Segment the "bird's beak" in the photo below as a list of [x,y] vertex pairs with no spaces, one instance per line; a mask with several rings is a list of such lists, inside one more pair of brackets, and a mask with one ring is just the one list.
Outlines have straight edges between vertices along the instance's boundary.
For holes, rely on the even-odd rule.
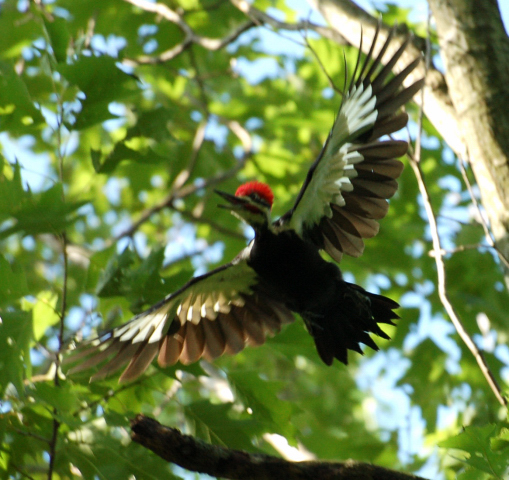
[[219,190],[214,190],[216,194],[220,195],[220,196],[226,200],[230,204],[226,205],[218,204],[218,207],[223,208],[230,210],[235,210],[242,209],[249,202],[245,199]]

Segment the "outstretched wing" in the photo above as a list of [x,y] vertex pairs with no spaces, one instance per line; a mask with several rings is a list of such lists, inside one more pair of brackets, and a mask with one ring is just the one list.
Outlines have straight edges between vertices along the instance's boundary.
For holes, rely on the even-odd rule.
[[75,373],[106,362],[90,380],[104,378],[129,363],[120,378],[120,382],[133,380],[143,373],[157,355],[159,364],[163,367],[172,365],[179,361],[185,364],[193,363],[202,357],[211,360],[225,353],[237,353],[247,345],[260,345],[265,342],[266,336],[280,331],[281,325],[293,321],[293,315],[282,303],[273,298],[246,262],[248,248],[230,263],[199,277],[194,278],[176,292],[169,295],[160,302],[123,325],[104,333],[96,339],[82,344],[71,355],[67,362],[81,362],[68,372]]
[[406,88],[401,88],[404,80],[420,61],[419,57],[397,75],[389,78],[390,72],[410,41],[409,36],[384,67],[381,62],[393,35],[394,29],[374,59],[373,54],[378,34],[378,28],[366,59],[360,68],[360,53],[350,85],[344,96],[336,119],[321,153],[310,169],[305,182],[292,209],[280,218],[276,226],[295,230],[301,236],[309,239],[339,262],[343,253],[356,257],[362,254],[364,247],[363,239],[375,236],[378,232],[379,226],[377,221],[385,216],[388,210],[388,200],[397,190],[397,179],[402,172],[403,164],[395,158],[407,153],[408,142],[380,138],[398,131],[408,123],[407,113],[397,111],[423,86],[423,79]]

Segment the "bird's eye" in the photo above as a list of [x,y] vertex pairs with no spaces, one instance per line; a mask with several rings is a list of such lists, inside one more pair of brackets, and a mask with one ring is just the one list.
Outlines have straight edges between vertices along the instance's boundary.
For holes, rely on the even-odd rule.
[[253,192],[250,196],[250,198],[259,204],[267,207],[271,207],[270,206],[267,201],[258,194],[259,193]]

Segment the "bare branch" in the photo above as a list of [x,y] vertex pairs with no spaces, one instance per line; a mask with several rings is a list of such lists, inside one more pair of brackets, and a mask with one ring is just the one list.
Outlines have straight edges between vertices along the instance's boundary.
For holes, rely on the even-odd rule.
[[[454,248],[446,250],[447,249],[441,249],[440,251],[440,255],[444,256],[448,254],[452,254],[469,250],[477,250],[481,248],[488,248],[488,249],[492,248],[492,247],[481,244],[469,244],[467,245],[460,245]],[[434,250],[428,251],[428,255],[433,258],[435,257],[436,253]]]
[[493,248],[497,253],[501,262],[505,265],[506,269],[509,269],[509,261],[503,253],[497,246],[478,202],[473,191],[472,186],[468,177],[464,161],[460,157],[459,162],[460,170],[464,181],[470,196],[472,203],[475,207],[478,213],[479,219],[484,231],[486,240],[491,248]]
[[237,231],[233,231],[224,227],[224,226],[212,220],[199,215],[194,212],[173,208],[174,211],[179,213],[183,217],[195,223],[200,223],[211,227],[218,232],[229,236],[235,238],[241,239],[245,239],[244,235]]
[[311,30],[340,44],[347,43],[344,37],[333,29],[315,24],[309,21],[293,23],[281,22],[250,5],[245,0],[231,0],[234,5],[251,19],[236,27],[224,37],[219,39],[200,36],[194,32],[181,15],[162,3],[154,3],[147,0],[124,0],[145,11],[152,12],[177,25],[181,30],[184,36],[183,41],[170,49],[156,56],[143,55],[133,59],[124,59],[123,63],[129,66],[134,66],[142,64],[156,64],[170,61],[182,53],[194,44],[199,45],[207,50],[216,51],[225,47],[234,41],[243,33],[256,25],[291,31],[304,31]]
[[370,464],[349,460],[344,462],[314,461],[292,462],[284,459],[262,454],[254,454],[246,452],[209,444],[182,433],[177,429],[163,426],[159,422],[139,414],[131,423],[132,433],[131,438],[136,442],[151,450],[166,461],[174,463],[191,471],[203,473],[216,477],[247,480],[270,480],[274,479],[301,480],[319,479],[324,480],[350,480],[354,478],[369,480],[425,480],[414,475],[394,471]]
[[454,326],[460,337],[475,358],[490,387],[501,405],[506,406],[508,401],[503,395],[501,389],[489,368],[482,353],[468,333],[449,299],[447,291],[445,266],[443,258],[444,251],[441,245],[436,219],[432,208],[429,194],[424,180],[424,176],[419,163],[419,154],[417,151],[415,155],[408,154],[410,162],[416,176],[419,188],[428,219],[433,245],[433,256],[437,267],[438,287],[438,291],[440,299]]
[[308,31],[314,31],[323,37],[334,41],[339,44],[348,44],[347,39],[339,32],[335,29],[319,25],[308,21],[295,23],[282,22],[274,18],[262,11],[254,7],[245,0],[231,0],[232,4],[249,17],[258,25],[262,25],[269,26],[275,29],[279,29],[291,31],[299,31],[303,32]]
[[164,4],[160,3],[154,3],[147,0],[125,0],[125,1],[146,11],[152,12],[177,25],[181,30],[184,35],[184,40],[172,48],[164,52],[157,56],[141,56],[136,59],[127,59],[123,62],[130,65],[143,64],[153,64],[166,62],[176,57],[188,48],[193,44],[199,45],[206,49],[214,51],[219,50],[223,48],[238,38],[243,33],[255,25],[251,20],[244,23],[234,29],[222,39],[209,38],[197,35],[179,14]]

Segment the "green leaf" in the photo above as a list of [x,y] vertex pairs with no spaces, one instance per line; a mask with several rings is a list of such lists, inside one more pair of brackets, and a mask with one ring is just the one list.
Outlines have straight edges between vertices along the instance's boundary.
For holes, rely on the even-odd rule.
[[79,407],[80,401],[73,391],[72,386],[68,382],[56,386],[51,382],[39,382],[34,385],[31,393],[36,400],[54,408],[58,411],[72,413]]
[[135,83],[133,77],[125,73],[116,66],[116,60],[107,56],[81,56],[73,64],[59,64],[57,69],[70,83],[79,87],[86,97],[82,102],[82,108],[72,126],[75,130],[82,130],[91,126],[109,119],[119,118],[109,112],[108,107],[111,102],[124,100],[128,96],[132,94]]
[[29,347],[32,338],[31,315],[25,312],[16,311],[18,312],[0,312],[0,397],[2,397],[8,385],[12,383],[16,389],[19,395],[23,395],[24,387],[23,381],[26,375],[26,370],[30,368],[30,362]]
[[100,297],[108,297],[120,295],[125,292],[125,278],[129,273],[129,268],[134,261],[134,255],[132,251],[127,248],[120,254],[114,253],[110,259],[96,287],[96,294]]
[[35,195],[29,190],[24,190],[21,185],[21,178],[18,165],[14,165],[14,177],[10,181],[4,176],[0,176],[0,182],[5,188],[0,191],[0,218],[10,219],[13,225],[0,230],[0,240],[17,233],[25,235],[35,235],[43,233],[59,234],[69,225],[78,219],[74,214],[76,210],[87,203],[87,201],[78,201],[74,202],[64,200],[62,184],[58,183],[44,191]]
[[10,303],[29,293],[27,284],[26,275],[24,271],[16,265],[12,265],[0,254],[0,305]]
[[186,406],[184,410],[188,418],[194,425],[195,434],[206,441],[215,444],[252,451],[259,451],[253,444],[252,439],[255,434],[260,434],[262,431],[258,422],[248,416],[244,418],[236,419],[232,418],[234,411],[232,404],[225,404],[215,405],[206,401],[200,401]]
[[33,307],[34,340],[39,341],[45,333],[48,328],[58,322],[60,318],[56,310],[58,296],[56,293],[49,291],[41,291],[37,296],[35,305]]
[[491,441],[497,435],[498,429],[497,425],[489,424],[481,427],[469,426],[464,428],[463,432],[439,443],[440,447],[445,448],[461,450],[467,453],[467,457],[461,460],[470,466],[494,476],[498,479],[502,480],[504,474],[509,466],[507,452],[495,452],[492,450]]
[[34,126],[43,122],[44,120],[40,112],[34,105],[26,85],[21,77],[16,73],[12,64],[0,61],[0,131],[9,131],[18,134],[25,131],[28,126]]
[[263,423],[270,433],[278,433],[286,437],[289,442],[295,443],[295,436],[296,430],[292,422],[292,416],[295,412],[295,407],[289,402],[285,402],[278,397],[284,384],[283,382],[278,382],[262,380],[257,372],[247,371],[230,371],[227,375],[236,395],[240,398],[244,405],[252,410],[254,419]]
[[42,15],[45,27],[48,34],[55,58],[58,63],[65,62],[67,58],[67,50],[70,40],[70,34],[68,28],[67,21],[63,18],[54,16],[50,18]]

